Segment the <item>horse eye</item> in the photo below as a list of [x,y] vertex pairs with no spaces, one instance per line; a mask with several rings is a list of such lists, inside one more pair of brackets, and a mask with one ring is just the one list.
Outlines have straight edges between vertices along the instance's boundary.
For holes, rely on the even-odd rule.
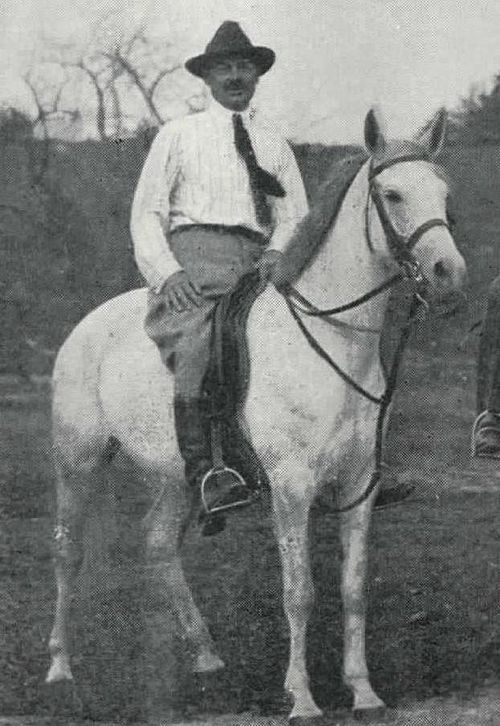
[[390,202],[396,203],[402,201],[402,197],[400,193],[394,190],[387,190],[384,194],[385,198]]

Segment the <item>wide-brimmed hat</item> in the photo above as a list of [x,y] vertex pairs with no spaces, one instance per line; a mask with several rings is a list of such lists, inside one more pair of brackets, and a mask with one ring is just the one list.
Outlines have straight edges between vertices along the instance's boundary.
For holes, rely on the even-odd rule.
[[266,73],[274,63],[275,53],[270,48],[259,46],[254,46],[236,21],[225,21],[219,28],[212,39],[206,47],[205,53],[186,60],[185,66],[187,70],[198,77],[202,77],[209,62],[236,55],[251,59],[256,65],[259,75]]

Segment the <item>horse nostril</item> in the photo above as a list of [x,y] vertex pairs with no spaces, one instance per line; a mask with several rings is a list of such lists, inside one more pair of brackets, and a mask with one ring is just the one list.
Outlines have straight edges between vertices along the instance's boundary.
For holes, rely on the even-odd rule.
[[446,277],[448,274],[445,263],[441,260],[440,260],[435,263],[434,268],[434,272],[436,276],[436,277],[441,278]]

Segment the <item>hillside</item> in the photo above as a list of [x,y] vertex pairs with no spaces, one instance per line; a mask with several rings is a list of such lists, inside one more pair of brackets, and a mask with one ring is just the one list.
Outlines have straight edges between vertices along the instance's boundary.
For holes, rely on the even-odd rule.
[[[13,142],[3,149],[4,162],[0,176],[0,227],[4,263],[0,269],[0,293],[3,299],[2,332],[3,343],[0,347],[0,371],[42,372],[50,369],[50,356],[44,355],[43,348],[55,350],[76,322],[93,307],[111,296],[141,284],[133,259],[128,228],[129,209],[134,189],[147,149],[143,140],[131,139],[104,143],[52,144],[49,172],[41,185],[32,184],[33,151]],[[488,284],[500,268],[498,256],[500,209],[500,145],[483,144],[469,147],[452,146],[446,149],[441,160],[450,176],[454,199],[455,237],[468,262],[472,297],[480,300]],[[332,163],[346,153],[347,148],[304,145],[294,148],[311,201]],[[434,330],[434,336],[440,336],[439,330]]]

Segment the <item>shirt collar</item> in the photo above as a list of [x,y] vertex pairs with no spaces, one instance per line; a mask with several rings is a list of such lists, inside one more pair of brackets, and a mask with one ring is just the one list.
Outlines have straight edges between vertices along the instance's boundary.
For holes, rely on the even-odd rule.
[[216,118],[226,123],[232,123],[233,115],[236,113],[241,116],[244,124],[246,125],[254,119],[256,113],[256,109],[250,105],[246,110],[239,112],[233,111],[224,107],[212,98],[208,107],[207,111]]

